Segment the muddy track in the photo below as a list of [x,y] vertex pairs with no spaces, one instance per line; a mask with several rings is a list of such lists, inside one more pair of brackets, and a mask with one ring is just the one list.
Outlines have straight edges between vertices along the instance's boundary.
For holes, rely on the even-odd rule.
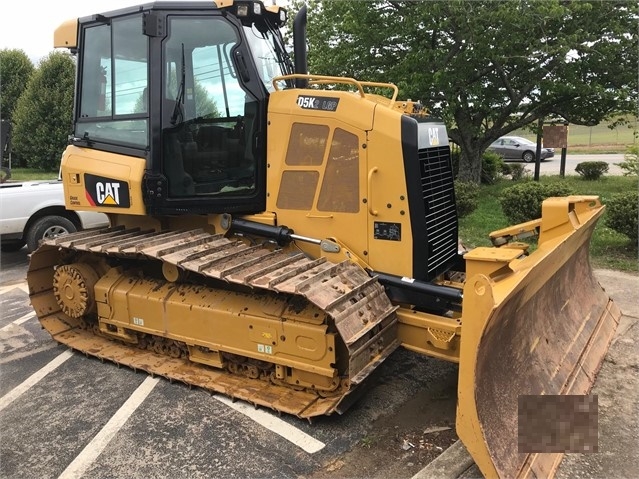
[[[349,262],[334,264],[323,258],[313,259],[265,244],[249,244],[199,230],[154,232],[117,227],[95,230],[89,230],[46,241],[32,254],[27,276],[32,304],[42,325],[55,340],[85,354],[175,380],[305,418],[343,411],[352,401],[359,386],[380,363],[398,347],[396,307],[392,305],[380,284],[359,267]],[[338,332],[348,351],[348,370],[343,372],[342,383],[346,385],[339,394],[323,397],[308,389],[298,390],[259,379],[254,379],[195,363],[183,358],[175,358],[135,347],[94,333],[83,320],[70,317],[62,311],[55,297],[53,282],[55,268],[69,257],[80,253],[98,258],[108,258],[112,262],[124,262],[128,260],[160,262],[165,277],[179,283],[185,276],[196,285],[200,277],[214,284],[220,281],[262,292],[266,290],[278,295],[301,296],[322,310]]]

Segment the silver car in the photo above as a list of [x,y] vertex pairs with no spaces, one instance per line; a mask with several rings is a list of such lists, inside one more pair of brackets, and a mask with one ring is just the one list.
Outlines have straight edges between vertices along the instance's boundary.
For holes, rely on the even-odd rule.
[[[523,137],[513,136],[503,136],[494,142],[489,146],[488,150],[497,153],[505,159],[518,160],[522,160],[527,163],[535,161],[536,153],[536,143]],[[554,148],[541,148],[541,160],[543,161],[554,156]]]

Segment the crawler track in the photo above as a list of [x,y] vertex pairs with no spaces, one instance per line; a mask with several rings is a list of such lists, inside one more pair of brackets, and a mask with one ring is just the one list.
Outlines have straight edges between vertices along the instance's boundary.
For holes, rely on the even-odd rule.
[[[341,412],[347,408],[359,386],[380,363],[398,347],[396,307],[391,304],[380,284],[360,268],[349,262],[334,264],[323,258],[312,260],[303,255],[265,245],[251,245],[199,230],[154,232],[118,227],[85,231],[46,241],[32,254],[27,276],[32,304],[42,325],[55,340],[85,354],[250,402],[304,418]],[[191,283],[198,284],[198,278],[223,286],[227,284],[243,286],[249,298],[253,291],[269,291],[277,295],[300,296],[321,309],[339,334],[347,351],[347,366],[340,372],[342,387],[334,395],[321,395],[307,388],[299,390],[262,379],[252,379],[223,370],[143,349],[108,338],[89,328],[83,318],[72,318],[63,312],[55,296],[53,281],[55,268],[78,254],[119,264],[129,262],[160,262],[165,277],[179,283],[186,274]]]

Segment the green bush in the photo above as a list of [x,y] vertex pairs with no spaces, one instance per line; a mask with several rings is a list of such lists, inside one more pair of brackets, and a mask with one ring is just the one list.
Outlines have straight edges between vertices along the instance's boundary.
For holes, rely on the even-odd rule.
[[574,170],[586,179],[584,180],[597,180],[605,173],[609,171],[609,166],[606,162],[600,161],[588,161],[579,163]]
[[480,188],[478,184],[472,182],[456,181],[454,183],[457,212],[459,218],[465,217],[474,211],[478,207],[479,201],[479,194]]
[[624,161],[620,163],[615,164],[620,167],[624,171],[623,176],[639,176],[639,145],[636,144],[627,146],[625,155],[624,156]]
[[549,184],[544,184],[530,181],[509,187],[503,190],[499,200],[505,216],[511,224],[516,224],[525,222],[536,219],[541,217],[541,208],[543,200],[550,197],[565,196],[569,195],[573,193],[570,187],[566,184],[561,182]]
[[481,184],[494,184],[501,174],[506,166],[502,157],[496,153],[490,152],[485,152],[482,157]]
[[528,171],[524,165],[519,163],[507,164],[505,162],[502,172],[503,175],[509,175],[513,181],[518,181],[523,179],[529,175]]
[[616,231],[629,237],[636,248],[639,244],[638,242],[639,230],[638,220],[639,214],[639,191],[626,192],[614,194],[606,203],[606,213],[605,217],[607,226]]
[[25,90],[17,101],[12,120],[14,124],[12,143],[14,151],[27,161],[27,167],[53,171],[58,171],[62,154],[68,143],[68,137],[73,131],[73,102],[75,74],[75,63],[73,57],[59,51],[54,51],[40,61],[38,68],[30,78]]

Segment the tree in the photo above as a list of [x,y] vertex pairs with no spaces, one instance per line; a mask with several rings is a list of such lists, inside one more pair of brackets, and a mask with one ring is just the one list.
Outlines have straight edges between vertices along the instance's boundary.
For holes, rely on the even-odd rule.
[[196,104],[196,111],[199,116],[210,118],[218,118],[223,116],[219,109],[215,100],[208,92],[201,82],[196,79],[194,83],[194,87]]
[[[217,118],[222,116],[222,115],[217,106],[216,100],[212,99],[206,89],[198,79],[195,79],[194,86],[196,106],[195,110],[199,116],[211,118]],[[145,112],[147,108],[146,87],[137,99],[133,109],[135,113]]]
[[55,51],[41,61],[39,67],[28,83],[25,91],[18,101],[14,114],[13,148],[27,161],[27,166],[52,171],[58,170],[61,156],[68,142],[68,137],[72,132],[72,118],[75,71],[75,62],[68,54]]
[[9,49],[1,49],[0,54],[0,115],[2,119],[11,120],[17,102],[24,91],[29,80],[34,71],[34,66],[31,61],[23,50]]
[[420,99],[434,115],[442,117],[448,123],[450,139],[461,146],[460,179],[479,182],[482,152],[497,138],[546,117],[558,116],[575,124],[593,125],[624,113],[636,113],[639,46],[637,28],[639,6],[635,2],[619,1],[508,0],[500,1],[463,0],[431,1],[330,1],[310,0],[308,23],[309,65],[312,73],[348,76],[365,80],[397,83],[402,98]]

